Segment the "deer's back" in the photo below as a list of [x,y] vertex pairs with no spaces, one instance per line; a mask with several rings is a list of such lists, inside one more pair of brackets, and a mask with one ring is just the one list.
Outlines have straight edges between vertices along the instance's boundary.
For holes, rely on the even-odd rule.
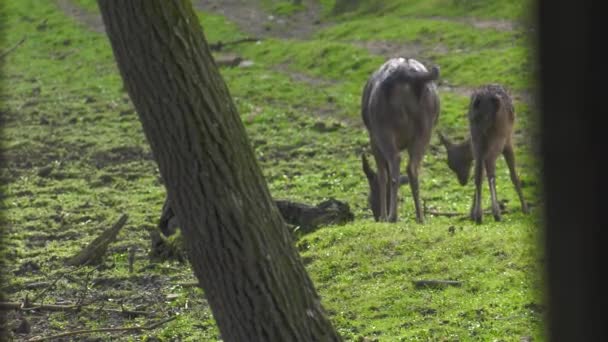
[[470,103],[468,116],[473,146],[474,150],[484,155],[491,154],[496,155],[501,153],[506,143],[510,140],[513,128],[515,117],[514,109],[511,98],[503,87],[495,84],[491,84],[479,88],[472,93]]
[[421,89],[417,89],[412,85],[406,82],[387,88],[382,86],[388,77],[399,68],[410,68],[416,71],[427,71],[425,67],[416,60],[410,59],[396,58],[388,61],[382,66],[370,77],[365,86],[362,98],[362,114],[364,123],[372,136],[376,134],[389,134],[394,137],[396,145],[402,150],[411,144],[414,139],[430,140],[431,130],[437,121],[439,113],[439,99],[436,86],[432,81],[423,85]]

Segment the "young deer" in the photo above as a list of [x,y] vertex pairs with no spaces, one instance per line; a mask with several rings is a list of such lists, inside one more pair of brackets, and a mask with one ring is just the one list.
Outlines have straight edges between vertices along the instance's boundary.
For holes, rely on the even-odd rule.
[[418,175],[420,164],[430,140],[432,131],[439,116],[440,104],[436,86],[433,81],[439,79],[439,69],[433,66],[429,72],[420,62],[414,59],[394,58],[389,60],[370,76],[363,90],[362,99],[362,117],[369,135],[371,148],[378,170],[377,175],[373,172],[363,156],[363,167],[370,184],[370,204],[376,220],[393,222],[397,221],[397,196],[399,185],[402,181],[400,174],[401,151],[407,149],[409,156],[407,172],[416,210],[417,222],[422,223],[424,219],[419,199],[419,188]]
[[528,207],[523,197],[520,181],[516,173],[514,151],[512,140],[512,134],[515,117],[514,109],[511,98],[502,86],[494,84],[489,84],[476,89],[471,96],[468,114],[470,138],[459,144],[452,143],[439,132],[439,139],[446,148],[448,157],[448,164],[451,170],[455,172],[461,185],[465,185],[468,181],[472,161],[475,160],[474,178],[476,187],[470,217],[478,223],[482,223],[481,192],[481,184],[485,167],[489,184],[492,206],[492,212],[495,220],[500,221],[501,217],[500,208],[497,200],[495,184],[495,167],[498,156],[502,153],[509,168],[510,176],[520,200],[523,213],[529,213]]

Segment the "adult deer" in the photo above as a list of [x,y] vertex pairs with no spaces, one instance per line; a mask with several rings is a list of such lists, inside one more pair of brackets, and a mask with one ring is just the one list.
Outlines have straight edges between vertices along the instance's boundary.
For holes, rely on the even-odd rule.
[[436,86],[433,81],[439,79],[439,69],[435,66],[429,71],[417,60],[410,58],[391,58],[370,76],[364,88],[362,96],[362,118],[369,135],[371,148],[378,170],[376,176],[363,158],[364,170],[370,184],[370,204],[376,220],[393,222],[397,221],[397,195],[400,182],[400,174],[401,150],[407,150],[409,157],[407,172],[415,206],[417,222],[423,223],[424,219],[419,197],[419,184],[418,175],[421,162],[431,138],[433,128],[436,124],[439,116],[440,104]]
[[439,133],[440,140],[446,148],[448,156],[448,164],[451,170],[455,172],[461,185],[465,185],[468,180],[472,162],[475,161],[474,175],[475,185],[475,191],[470,215],[472,219],[478,223],[482,223],[481,192],[481,185],[484,169],[488,177],[494,220],[501,221],[501,214],[496,195],[495,179],[496,159],[502,153],[508,166],[512,182],[520,199],[522,211],[527,214],[529,210],[522,193],[520,181],[516,172],[514,150],[512,142],[512,135],[515,118],[515,113],[511,98],[507,92],[502,86],[495,84],[489,84],[476,89],[471,96],[468,113],[470,138],[459,144],[452,143],[443,135]]

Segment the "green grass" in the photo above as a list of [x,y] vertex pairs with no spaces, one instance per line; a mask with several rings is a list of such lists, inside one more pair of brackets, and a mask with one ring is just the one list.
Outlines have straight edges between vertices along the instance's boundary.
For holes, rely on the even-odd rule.
[[[534,222],[520,215],[506,222],[479,227],[467,222],[455,223],[448,220],[433,220],[433,228],[403,224],[392,225],[363,222],[339,229],[320,230],[300,240],[298,244],[316,284],[320,284],[327,308],[344,326],[341,331],[347,338],[355,339],[359,335],[378,337],[381,341],[443,340],[478,340],[485,341],[518,336],[532,324],[540,322],[540,318],[531,308],[540,292],[533,275],[539,270],[535,265],[524,266],[536,254],[532,245],[522,246],[519,242],[535,237]],[[443,289],[417,289],[412,282],[421,279],[450,279],[463,281],[463,286]],[[540,331],[531,331],[535,340],[540,339]],[[518,228],[523,220],[528,222],[526,230]],[[453,234],[447,230],[450,225],[457,226]]]
[[[404,0],[388,0],[380,2],[371,0],[358,0],[354,10],[344,13],[339,13],[344,19],[348,19],[359,16],[380,16],[384,15],[407,16],[417,16],[474,17],[492,19],[501,19],[518,20],[527,15],[530,10],[530,2],[519,0]],[[326,15],[335,14],[331,11],[335,7],[336,0],[320,0]]]
[[476,29],[469,24],[429,19],[411,18],[404,18],[392,15],[384,17],[380,20],[373,17],[368,17],[339,23],[317,33],[316,37],[321,39],[355,41],[382,40],[401,42],[416,42],[429,46],[441,44],[453,49],[461,49],[472,50],[513,44],[516,40],[516,33],[498,31],[494,29]]
[[[448,51],[427,56],[441,67],[443,80],[469,88],[486,82],[500,82],[517,91],[531,90],[528,50],[519,34],[474,29],[462,24],[421,19],[400,21],[398,16],[457,16],[465,2],[390,0],[374,14],[384,14],[386,20],[375,20],[359,13],[339,18],[340,22],[317,33],[311,41],[265,39],[261,43],[243,44],[230,49],[254,62],[252,67],[221,69],[238,108],[273,197],[315,204],[331,197],[348,202],[356,218],[350,225],[326,227],[297,239],[296,245],[336,327],[348,341],[377,337],[379,341],[517,341],[524,335],[543,341],[541,262],[542,252],[536,248],[540,225],[535,215],[522,215],[504,162],[499,161],[497,173],[498,195],[509,211],[498,224],[487,214],[483,226],[458,218],[428,217],[425,225],[416,225],[409,187],[402,187],[399,224],[375,224],[366,205],[367,185],[361,169],[359,154],[368,150],[368,138],[360,123],[360,95],[365,80],[384,60],[351,42],[355,40],[380,40],[445,46]],[[134,109],[124,90],[106,37],[84,29],[48,1],[23,0],[7,3],[0,20],[8,28],[1,52],[26,35],[28,40],[6,58],[2,69],[4,85],[0,107],[3,131],[0,146],[8,161],[2,170],[4,255],[10,279],[3,289],[13,302],[42,292],[25,285],[60,278],[61,272],[70,271],[44,296],[47,304],[59,299],[77,300],[89,278],[87,299],[106,303],[106,307],[121,308],[119,302],[131,309],[141,306],[161,314],[169,311],[180,314],[176,320],[141,335],[114,335],[121,340],[141,340],[144,336],[189,341],[215,341],[219,334],[201,290],[176,284],[194,280],[189,266],[173,262],[153,263],[148,259],[149,233],[156,225],[164,198],[164,190]],[[421,170],[421,195],[430,209],[467,213],[474,187],[460,187],[445,163],[445,152],[434,136]],[[85,313],[55,313],[29,317],[35,328],[50,333],[83,328],[146,324],[147,318]],[[538,182],[538,168],[528,141],[535,112],[524,103],[517,102],[517,158],[525,194],[537,214],[541,200],[534,184]],[[122,212],[130,219],[110,249],[102,268],[67,269],[62,263],[116,221]],[[442,111],[437,128],[458,139],[466,135],[465,113],[469,99],[455,93],[441,92]],[[232,40],[247,36],[222,16],[199,13],[208,42]],[[465,14],[512,19],[522,2],[490,2]],[[443,289],[415,289],[412,279],[451,279],[463,281],[463,286]],[[128,271],[128,249],[137,249],[134,274]],[[80,0],[79,4],[94,12],[94,1]],[[484,189],[484,208],[489,205],[488,190]],[[321,123],[333,129],[319,130]]]

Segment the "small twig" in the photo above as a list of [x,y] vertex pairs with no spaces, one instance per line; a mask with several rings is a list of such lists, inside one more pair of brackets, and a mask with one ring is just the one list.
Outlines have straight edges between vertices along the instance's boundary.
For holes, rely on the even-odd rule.
[[80,269],[86,265],[86,264],[67,271],[61,272],[57,278],[49,285],[32,299],[30,302],[35,302],[40,298],[48,291],[55,286],[58,281],[63,278],[67,275],[72,273]]
[[255,42],[261,40],[258,38],[252,37],[248,37],[246,38],[238,39],[233,41],[225,42],[217,41],[219,42],[209,44],[209,47],[211,51],[219,51],[223,48],[230,45],[234,45],[246,42]]
[[39,288],[43,287],[47,287],[50,283],[46,281],[40,281],[38,282],[34,282],[24,285],[24,288],[30,290]]
[[200,285],[198,281],[193,281],[195,282],[186,282],[178,283],[175,285],[180,286],[185,288],[190,287],[199,287]]
[[436,216],[455,217],[459,216],[463,216],[465,214],[454,212],[442,212],[431,210],[426,210],[425,213],[428,214]]
[[[453,212],[445,212],[437,211],[430,209],[426,209],[424,210],[425,214],[428,214],[436,216],[455,217],[460,217],[458,216],[464,217],[468,216],[463,213]],[[492,214],[492,210],[487,209],[483,211],[484,215],[487,215]],[[509,212],[508,210],[504,209],[502,211],[501,209],[501,214],[508,214]]]
[[14,46],[7,50],[1,53],[0,54],[0,60],[2,59],[19,47],[20,45],[24,43],[27,37],[25,35],[21,40],[17,42]]
[[446,280],[414,280],[413,282],[417,288],[428,287],[436,288],[438,287],[453,286],[457,286],[457,287],[462,285],[462,281]]
[[90,276],[93,272],[99,269],[101,265],[97,265],[99,266],[94,267],[91,271],[87,272],[86,277],[84,283],[84,290],[82,294],[76,303],[77,306],[81,306],[85,298],[88,293],[88,287]]
[[134,269],[133,267],[135,260],[136,253],[136,249],[135,246],[131,246],[129,249],[129,255],[128,259],[129,265],[128,263],[129,269],[129,273],[133,273]]
[[168,318],[147,326],[139,327],[125,327],[111,328],[89,329],[77,330],[54,335],[50,335],[45,337],[35,337],[26,341],[30,342],[35,342],[42,341],[64,337],[77,335],[82,334],[87,334],[99,332],[107,332],[130,331],[151,330],[161,325],[176,319],[178,316],[173,316]]
[[95,308],[88,308],[85,304],[71,305],[47,304],[43,304],[35,305],[37,304],[24,305],[24,303],[18,302],[0,302],[0,311],[17,310],[23,311],[36,310],[59,311],[78,311],[84,308],[84,309],[99,310],[107,312],[117,313],[127,315],[141,315],[148,316],[152,314],[148,312],[133,310],[117,309]]

